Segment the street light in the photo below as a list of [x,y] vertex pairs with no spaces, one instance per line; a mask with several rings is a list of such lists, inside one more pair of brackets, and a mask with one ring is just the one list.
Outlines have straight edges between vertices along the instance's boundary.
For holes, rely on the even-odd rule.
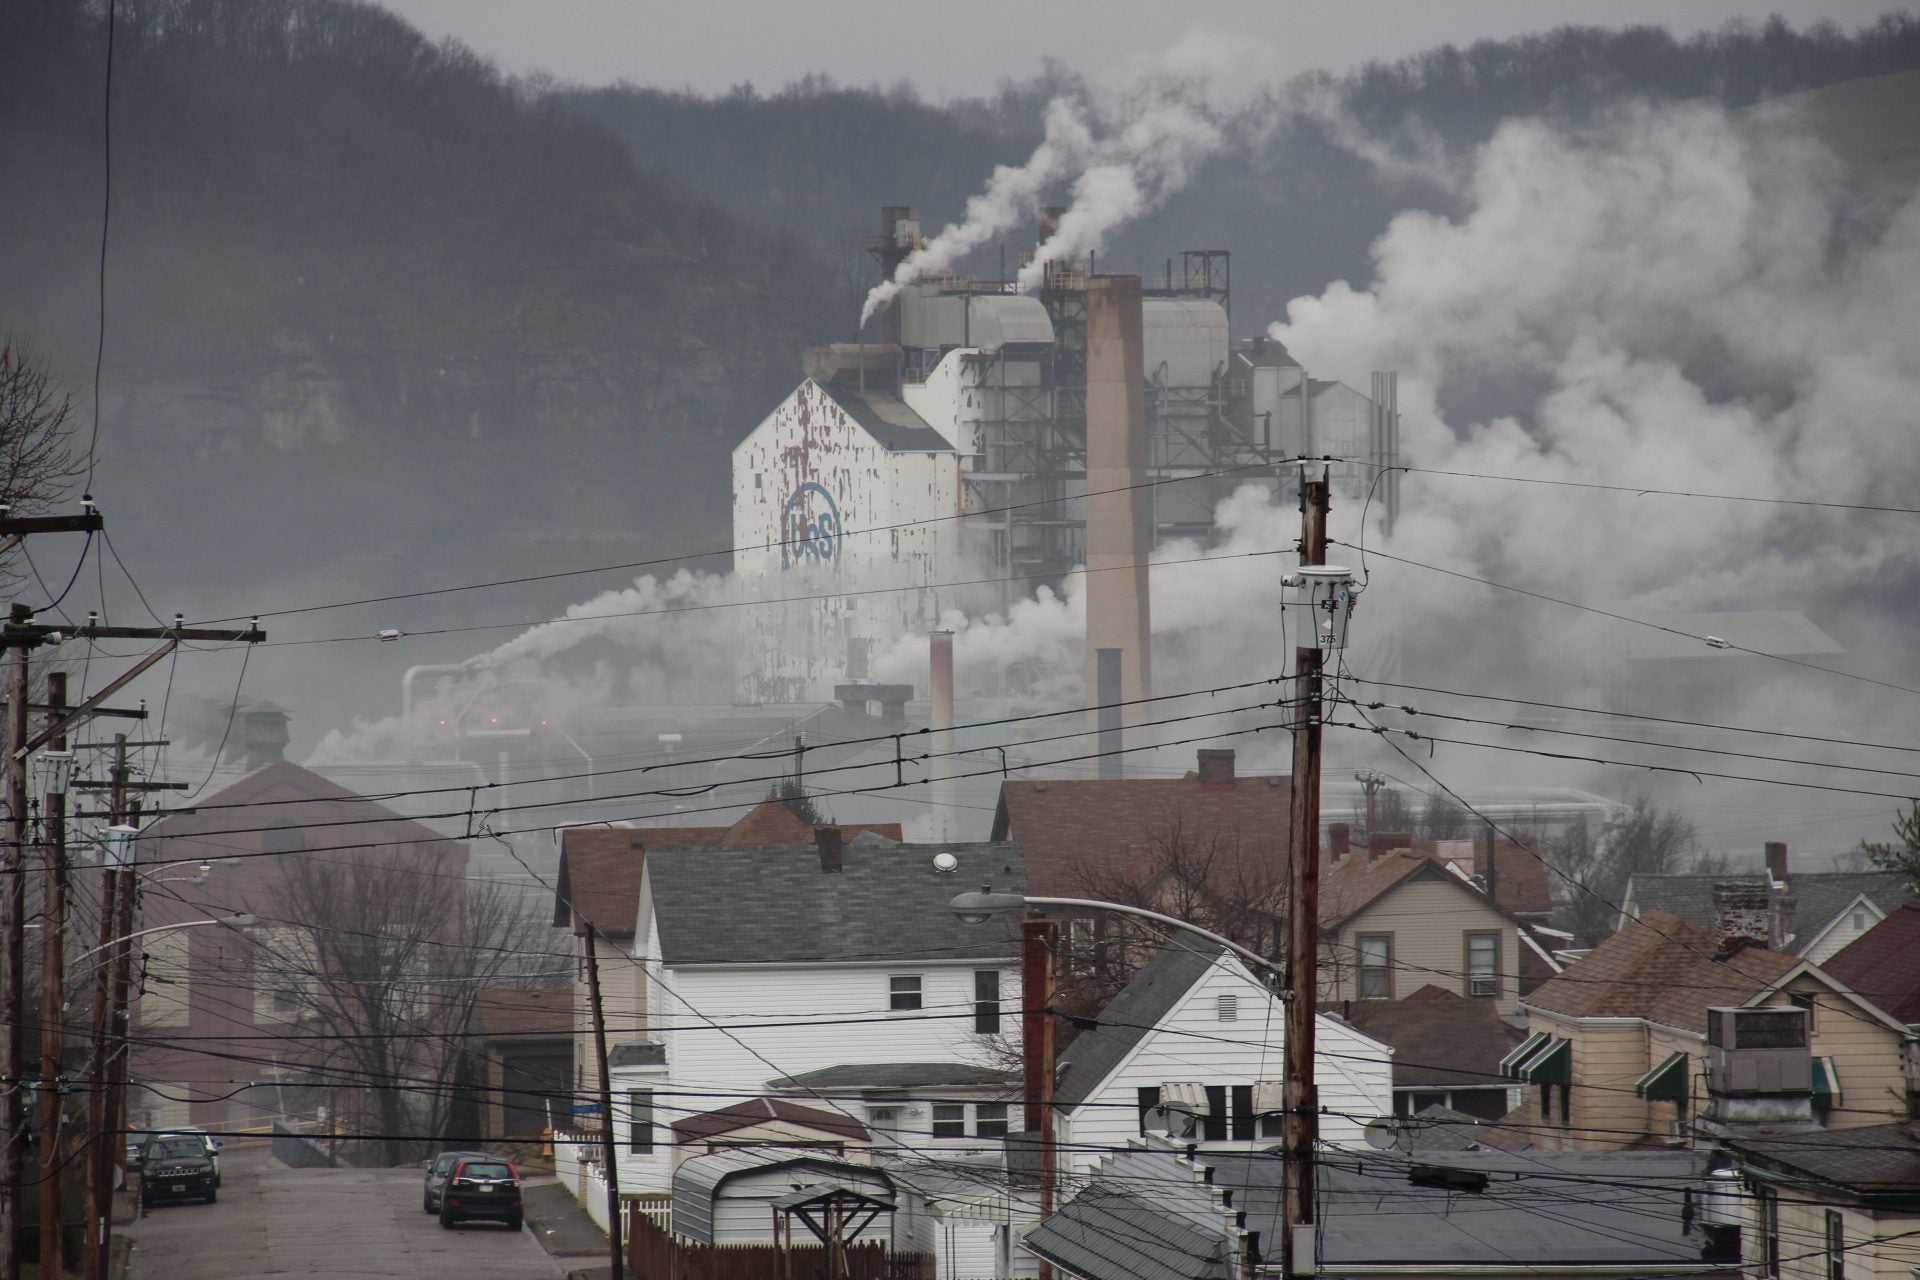
[[161,925],[132,933],[91,948],[75,957],[76,962],[99,952],[144,936],[162,932],[207,926],[224,926],[240,930],[251,928],[259,924],[258,917],[248,913],[239,913],[229,916]]
[[1227,949],[1243,960],[1277,976],[1281,975],[1280,969],[1271,961],[1221,935],[1178,918],[1135,906],[1106,901],[993,892],[990,887],[983,887],[980,891],[960,893],[950,901],[950,908],[959,919],[968,924],[983,924],[995,915],[1031,907],[1054,907],[1104,911],[1135,916],[1198,935]]

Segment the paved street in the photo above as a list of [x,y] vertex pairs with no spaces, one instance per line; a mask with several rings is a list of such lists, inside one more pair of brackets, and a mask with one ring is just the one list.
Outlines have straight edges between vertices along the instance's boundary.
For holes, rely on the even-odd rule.
[[221,1158],[224,1182],[217,1203],[157,1205],[145,1218],[122,1229],[135,1241],[130,1280],[231,1280],[302,1275],[389,1280],[552,1280],[563,1273],[528,1232],[510,1233],[500,1224],[478,1223],[447,1230],[421,1208],[421,1170],[410,1168],[387,1170],[290,1170],[274,1162],[264,1149],[229,1149]]

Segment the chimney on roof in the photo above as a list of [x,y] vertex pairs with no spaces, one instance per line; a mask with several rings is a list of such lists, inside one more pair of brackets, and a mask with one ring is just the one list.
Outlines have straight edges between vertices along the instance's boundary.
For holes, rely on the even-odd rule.
[[1411,833],[1381,833],[1369,835],[1369,863],[1373,862],[1390,852],[1401,849],[1412,849],[1414,841]]
[[286,710],[268,701],[260,701],[246,705],[238,714],[241,741],[245,751],[246,769],[252,771],[284,759],[284,751],[290,740],[288,725],[290,717]]
[[1235,751],[1231,749],[1199,749],[1198,754],[1198,781],[1203,789],[1232,789],[1236,783]]
[[1495,828],[1490,825],[1481,840],[1476,844],[1474,871],[1484,887],[1486,894],[1497,903],[1498,899],[1497,835]]
[[1776,884],[1785,884],[1788,880],[1788,846],[1783,842],[1767,842],[1764,847],[1765,863],[1770,881]]
[[814,832],[822,873],[840,873],[843,869],[843,832],[839,826],[816,826]]
[[1328,829],[1328,850],[1330,863],[1339,863],[1351,854],[1351,826],[1347,823],[1332,823]]
[[1770,896],[1767,886],[1747,881],[1725,881],[1713,885],[1717,941],[1722,955],[1731,955],[1746,947],[1767,947],[1770,934]]

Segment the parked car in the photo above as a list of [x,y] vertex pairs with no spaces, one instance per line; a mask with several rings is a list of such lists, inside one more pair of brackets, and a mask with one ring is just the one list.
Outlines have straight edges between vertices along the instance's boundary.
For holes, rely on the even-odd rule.
[[214,1172],[214,1186],[221,1186],[221,1177],[218,1154],[221,1146],[219,1140],[197,1127],[190,1126],[167,1131],[163,1136],[171,1137],[176,1136],[195,1137],[203,1141],[209,1158],[213,1162]]
[[149,1207],[163,1200],[202,1199],[211,1204],[217,1200],[216,1171],[203,1134],[169,1134],[155,1136],[147,1141],[140,1154],[142,1207]]
[[510,1162],[491,1156],[466,1156],[457,1161],[442,1193],[439,1217],[442,1228],[450,1228],[460,1222],[475,1218],[502,1220],[514,1231],[520,1231],[523,1221],[523,1208],[519,1175]]
[[463,1158],[484,1159],[489,1156],[486,1152],[466,1150],[444,1151],[426,1162],[425,1184],[423,1194],[423,1212],[436,1213],[440,1211],[442,1194],[456,1164]]

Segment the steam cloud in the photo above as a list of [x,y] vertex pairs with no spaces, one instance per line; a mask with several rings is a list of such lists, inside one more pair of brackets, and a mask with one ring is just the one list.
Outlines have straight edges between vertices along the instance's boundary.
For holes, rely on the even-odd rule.
[[1049,185],[1073,176],[1070,209],[1018,280],[1023,289],[1037,285],[1045,260],[1099,249],[1110,231],[1154,209],[1186,184],[1195,165],[1224,145],[1226,133],[1202,112],[1178,98],[1162,97],[1135,108],[1137,117],[1117,134],[1099,139],[1085,107],[1064,97],[1049,104],[1043,140],[1023,165],[998,167],[981,193],[969,199],[963,217],[907,256],[892,276],[869,292],[859,320],[863,326],[909,283],[948,268],[970,252],[1034,217]]

